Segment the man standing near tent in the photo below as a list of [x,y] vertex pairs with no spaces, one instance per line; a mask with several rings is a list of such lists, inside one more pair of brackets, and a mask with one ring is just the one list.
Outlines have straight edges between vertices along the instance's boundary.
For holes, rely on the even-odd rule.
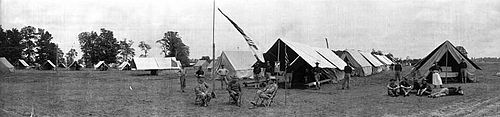
[[317,65],[313,68],[314,76],[314,78],[316,82],[315,83],[316,89],[320,89],[320,82],[319,82],[321,75],[321,69],[319,67],[319,63],[318,62],[314,63]]
[[435,62],[432,67],[431,66],[429,70],[432,74],[432,82],[436,89],[438,85],[439,86],[442,88],[443,88],[442,85],[443,85],[442,80],[439,73],[441,70],[441,69],[437,62]]
[[402,66],[400,62],[397,62],[394,67],[395,73],[395,78],[397,81],[401,81],[401,78]]
[[467,65],[464,59],[462,57],[460,64],[459,63],[460,70],[460,74],[459,74],[462,81],[463,82],[465,83],[466,81],[466,73]]
[[342,82],[342,89],[349,89],[350,81],[351,74],[352,72],[352,68],[348,65],[347,64],[344,68],[345,76]]
[[225,68],[224,69],[224,65],[221,65],[221,69],[220,67],[218,71],[217,69],[217,74],[220,75],[221,85],[222,90],[224,88],[224,84],[226,84],[227,86],[228,82],[227,76],[229,72],[229,70]]
[[185,85],[186,78],[185,80],[186,73],[184,69],[184,68],[181,67],[181,69],[179,69],[178,74],[180,81],[181,91],[184,92],[186,91],[184,91],[186,84]]
[[258,88],[260,87],[260,75],[261,69],[260,65],[261,67],[260,63],[261,64],[259,61],[255,63],[252,67],[253,67],[253,71],[255,83],[258,83],[255,85],[257,89]]
[[199,68],[195,73],[197,78],[201,78],[204,77],[204,72],[201,66]]

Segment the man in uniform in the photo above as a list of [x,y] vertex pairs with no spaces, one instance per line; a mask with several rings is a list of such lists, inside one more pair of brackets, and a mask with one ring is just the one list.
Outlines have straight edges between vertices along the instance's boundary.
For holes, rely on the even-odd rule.
[[344,68],[345,76],[342,82],[342,89],[349,89],[350,81],[351,74],[352,72],[352,68],[348,65],[347,64]]
[[241,99],[240,100],[241,93],[242,89],[241,91],[241,86],[239,82],[237,81],[240,80],[236,77],[232,77],[231,81],[228,83],[228,87],[227,89],[232,100],[237,106],[241,106],[239,102]]
[[186,76],[186,72],[185,72],[184,68],[183,68],[179,69],[179,70],[177,74],[178,75],[180,80],[181,90],[182,92],[186,92],[184,90],[186,86],[185,81],[186,81],[185,76]]
[[210,89],[209,85],[205,82],[203,77],[199,78],[198,79],[198,83],[194,89],[195,91],[197,102],[200,102],[201,106],[208,106],[209,101],[210,103],[211,98],[215,98],[215,94],[214,93],[210,93]]
[[316,89],[320,89],[320,84],[319,80],[320,82],[321,73],[321,69],[319,68],[319,64],[318,62],[314,63],[317,65],[313,68],[315,83]]
[[253,67],[253,71],[255,83],[258,83],[254,86],[257,88],[261,87],[260,86],[260,77],[261,69],[261,65],[259,64],[261,64],[259,61],[255,63],[252,67]]
[[220,77],[221,82],[221,86],[222,90],[224,88],[224,84],[226,84],[227,86],[228,81],[227,76],[229,72],[229,70],[225,68],[224,69],[224,65],[221,65],[221,69],[220,67],[217,71],[217,73]]
[[272,77],[269,82],[269,84],[267,84],[265,88],[262,89],[257,91],[257,97],[259,97],[254,100],[256,101],[253,101],[249,102],[255,106],[257,106],[260,99],[262,99],[259,105],[260,105],[265,101],[263,100],[267,100],[271,98],[272,98],[273,94],[278,89],[278,85],[276,83],[276,79]]
[[400,62],[397,62],[394,67],[395,73],[395,80],[400,81],[401,81],[401,76],[402,66]]
[[467,65],[464,59],[462,57],[460,64],[459,63],[460,71],[460,77],[462,81],[462,82],[466,82],[466,73]]

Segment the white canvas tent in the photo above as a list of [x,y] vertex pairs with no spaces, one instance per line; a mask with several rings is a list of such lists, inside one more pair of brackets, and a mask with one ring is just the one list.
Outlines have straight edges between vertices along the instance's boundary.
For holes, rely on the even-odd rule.
[[69,66],[70,69],[73,70],[79,70],[84,67],[82,66],[84,65],[79,64],[79,62],[75,61],[73,61]]
[[0,75],[2,75],[8,73],[14,72],[15,69],[13,65],[4,57],[0,57]]
[[193,67],[195,67],[197,70],[201,65],[202,69],[207,69],[207,67],[209,64],[210,63],[206,60],[200,60],[194,64]]
[[383,67],[384,70],[389,70],[389,68],[392,63],[393,62],[391,62],[384,58],[384,55],[377,55],[373,54],[373,57],[374,55],[376,59],[377,58],[380,62],[384,64]]
[[118,66],[118,69],[121,70],[131,70],[131,66],[129,62],[124,62]]
[[372,74],[378,73],[383,71],[383,66],[384,64],[382,63],[370,53],[369,52],[359,51],[363,56],[372,66]]
[[165,58],[134,58],[134,62],[136,69],[133,70],[167,70],[180,69],[181,65],[181,63],[174,58],[176,57],[169,57]]
[[95,66],[94,64],[94,69],[97,70],[97,69],[102,70],[106,70],[110,67],[103,61],[99,61]]
[[41,65],[41,69],[44,70],[52,70],[57,66],[50,61],[51,60],[47,60]]
[[[443,43],[435,49],[428,55],[417,63],[412,70],[410,74],[420,74],[426,76],[430,76],[429,73],[429,68],[432,67],[433,63],[438,62],[438,65],[442,67],[449,67],[450,72],[457,72],[461,69],[458,68],[460,60],[464,59],[466,64],[467,64],[467,71],[470,72],[475,72],[476,70],[480,70],[482,69],[478,66],[472,61],[466,57],[456,49],[456,47],[448,41],[446,41]],[[446,72],[442,72],[440,73],[444,73]]]
[[257,60],[251,51],[222,51],[221,55],[218,58],[214,68],[217,70],[222,66],[220,65],[224,65],[225,68],[229,70],[229,76],[235,76],[239,78],[252,78],[253,80],[253,70],[252,66],[257,62]]
[[[342,71],[347,64],[341,59],[331,50],[325,48],[311,47],[311,46],[299,43],[278,39],[269,49],[265,54],[266,60],[279,62],[279,70],[283,71],[287,70],[288,73],[292,73],[291,85],[294,87],[306,84],[313,81],[304,79],[307,74],[306,70],[310,70],[316,66],[316,62],[320,64],[318,65],[322,70],[323,75],[321,80],[327,80],[331,79],[338,80],[343,79],[344,73]],[[286,66],[285,63],[288,62],[290,66],[285,69]]]
[[29,68],[29,64],[27,64],[24,60],[20,59],[18,59],[15,67],[19,69],[24,69]]
[[371,75],[373,70],[372,66],[361,54],[358,50],[350,49],[346,49],[340,57],[347,63],[354,67],[354,74],[358,76],[366,76]]

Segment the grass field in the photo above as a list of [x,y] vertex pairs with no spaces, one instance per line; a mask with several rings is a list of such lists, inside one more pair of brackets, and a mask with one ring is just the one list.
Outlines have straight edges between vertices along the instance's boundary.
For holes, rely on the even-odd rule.
[[[340,84],[323,84],[321,90],[301,89],[280,89],[273,105],[269,107],[261,107],[249,110],[250,104],[247,102],[255,96],[256,89],[244,88],[244,102],[242,108],[228,104],[229,98],[225,90],[221,90],[218,81],[216,85],[218,97],[212,101],[208,107],[200,107],[194,104],[194,93],[193,88],[196,79],[191,70],[187,79],[187,92],[183,93],[179,90],[178,78],[172,73],[163,73],[158,76],[151,76],[145,71],[57,71],[18,70],[14,73],[0,77],[0,115],[7,116],[29,116],[33,109],[37,116],[131,116],[135,117],[140,116],[474,116],[500,116],[500,79],[492,74],[500,71],[500,63],[485,63],[480,65],[484,70],[475,74],[480,82],[463,84],[461,83],[445,84],[445,86],[462,86],[465,90],[465,96],[453,96],[437,98],[418,97],[413,95],[409,97],[390,97],[386,95],[385,85],[392,76],[392,72],[386,72],[366,77],[353,77],[351,90],[340,90]],[[404,69],[408,71],[409,67]]]

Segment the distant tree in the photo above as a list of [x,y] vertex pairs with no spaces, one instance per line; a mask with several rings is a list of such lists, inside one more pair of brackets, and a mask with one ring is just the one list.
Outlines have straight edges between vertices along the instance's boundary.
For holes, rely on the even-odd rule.
[[144,51],[144,54],[141,54],[140,57],[147,57],[148,52],[151,48],[151,46],[150,45],[145,43],[144,41],[140,41],[138,47],[141,48],[142,51]]
[[188,66],[189,64],[189,46],[185,45],[182,41],[181,37],[178,34],[178,32],[171,31],[167,31],[169,32],[165,33],[163,38],[155,42],[161,44],[162,53],[163,53],[165,57],[176,57],[177,60],[180,60],[182,65],[184,66]]
[[66,58],[67,62],[66,63],[70,64],[74,62],[76,58],[77,55],[78,57],[78,52],[74,49],[73,48],[69,50],[66,54]]
[[390,60],[395,61],[395,59],[392,53],[387,53],[389,54],[384,55],[390,59]]
[[133,41],[131,40],[124,39],[123,41],[119,41],[120,48],[119,50],[120,56],[121,54],[125,62],[126,61],[130,61],[135,55],[135,50],[133,47],[132,49]]
[[3,29],[0,24],[0,55],[1,57],[5,57],[10,61],[15,61],[22,58],[22,54],[24,47],[21,43],[21,42],[23,39],[20,32],[16,29],[14,28],[10,30],[6,30],[4,33],[4,29]]
[[463,56],[464,54],[466,58],[467,57],[467,53],[468,54],[466,50],[463,46],[456,46],[457,50],[463,54]]
[[210,61],[210,57],[208,56],[203,56],[199,59],[201,60],[205,60]]
[[53,38],[51,34],[49,32],[42,29],[39,29],[39,33],[38,34],[40,35],[38,41],[36,41],[36,51],[35,53],[37,54],[36,58],[36,62],[40,64],[42,64],[47,60],[49,60],[55,63],[57,58],[58,59],[59,59],[63,57],[61,54],[62,54],[62,51],[58,48],[56,44],[50,41],[53,39]]
[[23,27],[20,32],[22,37],[21,44],[24,45],[23,53],[23,57],[26,62],[30,64],[33,64],[36,60],[36,50],[37,48],[36,41],[38,41],[38,33],[36,32],[36,28],[31,26],[26,26],[28,27]]
[[86,66],[90,66],[99,62],[100,61],[104,61],[107,63],[112,63],[116,62],[118,53],[120,46],[114,36],[112,31],[101,28],[101,32],[99,35],[95,32],[91,31],[92,32],[83,32],[78,35],[79,40],[82,52],[83,52],[83,57],[84,61],[86,64]]
[[382,51],[381,50],[377,50],[377,51],[373,49],[372,50],[371,54],[378,55],[383,55]]

